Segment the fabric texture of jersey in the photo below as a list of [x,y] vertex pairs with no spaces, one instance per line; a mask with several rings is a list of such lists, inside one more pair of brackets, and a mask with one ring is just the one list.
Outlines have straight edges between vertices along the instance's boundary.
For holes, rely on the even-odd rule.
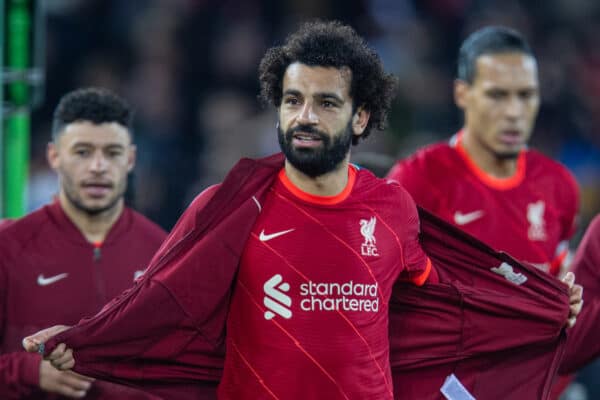
[[[23,353],[21,343],[22,338],[46,327],[58,324],[76,324],[82,317],[96,314],[106,302],[133,284],[134,280],[144,269],[166,236],[165,232],[156,225],[131,209],[125,208],[102,244],[97,246],[88,242],[63,211],[58,200],[18,220],[14,220],[0,230],[0,354],[0,399],[45,399],[58,398],[53,395],[46,395],[38,390],[40,355]],[[94,399],[113,399],[127,395],[134,399],[149,398],[142,394],[135,394],[132,390],[103,382],[95,382],[85,398]]]
[[438,272],[439,284],[426,284],[420,288],[400,283],[395,287],[390,304],[390,326],[391,354],[396,400],[413,399],[418,400],[445,399],[438,390],[452,373],[465,387],[477,400],[526,399],[547,399],[564,350],[564,326],[569,312],[567,286],[533,266],[522,264],[506,254],[496,252],[488,246],[431,214],[420,210],[423,247]]
[[572,268],[575,274],[577,282],[583,286],[584,305],[575,326],[568,331],[568,340],[564,359],[561,365],[560,373],[568,374],[576,371],[595,359],[600,355],[600,307],[600,216],[596,216],[590,224],[582,240],[574,257]]
[[375,178],[369,171],[351,168],[348,189],[338,196],[320,197],[299,192],[285,177],[284,171],[261,203],[261,212],[253,228],[242,256],[227,323],[227,342],[224,374],[219,389],[220,399],[333,399],[392,399],[393,393],[389,364],[388,305],[393,283],[398,279],[418,282],[427,271],[428,261],[418,241],[419,228],[417,210],[411,198],[399,185]]
[[388,174],[388,178],[399,181],[413,197],[417,204],[457,226],[495,248],[509,253],[516,258],[532,264],[556,276],[560,271],[561,264],[568,251],[567,243],[574,232],[579,203],[579,193],[576,181],[564,166],[533,150],[525,150],[520,153],[517,163],[517,170],[513,177],[500,179],[488,175],[475,165],[461,145],[462,132],[458,132],[449,143],[440,143],[423,148],[407,159],[399,161]]
[[[76,352],[76,372],[143,387],[168,399],[212,399],[216,397],[215,386],[222,374],[227,314],[240,259],[253,230],[266,196],[283,165],[283,156],[279,154],[262,160],[243,159],[234,167],[220,187],[210,191],[210,196],[200,196],[188,208],[151,263],[147,271],[134,287],[116,298],[99,313],[51,339],[46,345],[46,354],[59,343],[65,342]],[[481,256],[480,246],[497,262],[484,267],[498,268],[496,281],[499,291],[509,287],[505,296],[488,296],[488,289],[457,283],[453,286],[438,284],[448,299],[448,291],[454,294],[454,301],[441,308],[420,308],[418,303],[402,308],[390,308],[390,321],[398,319],[421,325],[419,319],[428,320],[428,324],[419,328],[423,336],[415,338],[396,324],[391,333],[390,363],[396,372],[412,370],[409,364],[416,359],[424,360],[412,381],[396,389],[407,393],[402,399],[423,399],[410,396],[409,388],[428,381],[427,395],[441,397],[439,390],[450,365],[458,366],[474,358],[496,357],[483,368],[474,371],[473,385],[467,389],[483,394],[487,383],[494,388],[495,397],[479,397],[483,399],[507,399],[514,389],[491,378],[496,374],[504,376],[514,369],[514,363],[501,363],[502,356],[518,352],[526,363],[534,347],[554,358],[561,349],[561,331],[569,311],[567,287],[536,270],[531,271],[505,255],[495,253],[476,240],[443,223],[422,225],[424,249],[440,254],[428,254],[435,264],[447,263],[446,267],[435,266],[439,271],[456,269],[456,260],[463,262]],[[466,343],[460,341],[461,330],[469,327],[478,317],[496,325],[496,336],[488,327],[481,339],[490,341],[486,346],[470,331],[465,332]],[[462,326],[451,324],[451,332],[443,331],[446,315],[455,317],[463,312],[461,305],[473,303],[476,298],[485,306],[473,305]],[[506,329],[499,330],[507,320],[506,315],[517,316],[523,307],[527,316],[536,317],[533,322],[519,318]],[[403,339],[412,340],[410,347],[417,346],[421,354],[412,351],[410,359],[403,357]],[[410,291],[396,290],[393,297],[406,296],[406,304],[421,300]],[[552,368],[531,371],[537,376],[534,386],[553,372]],[[426,246],[434,236],[441,242],[461,241],[451,246]],[[475,353],[457,353],[447,349],[450,342],[456,350],[466,345]],[[529,311],[537,308],[539,301],[547,301],[545,310],[540,310],[540,316]],[[535,284],[513,284],[507,280],[522,281],[521,273]],[[556,292],[550,299],[536,294],[545,291]],[[316,340],[328,332],[324,329],[315,329]],[[435,218],[423,211],[420,218]],[[482,268],[482,276],[495,278]],[[506,261],[512,268],[512,272],[501,264]],[[266,236],[275,234],[264,227]],[[490,306],[498,311],[489,316]],[[411,314],[410,306],[421,312]],[[475,296],[480,289],[487,295]],[[278,287],[284,294],[286,285]],[[502,279],[515,286],[507,286]],[[147,318],[150,314],[161,318]],[[446,367],[434,368],[443,363]],[[460,299],[470,300],[461,304]]]

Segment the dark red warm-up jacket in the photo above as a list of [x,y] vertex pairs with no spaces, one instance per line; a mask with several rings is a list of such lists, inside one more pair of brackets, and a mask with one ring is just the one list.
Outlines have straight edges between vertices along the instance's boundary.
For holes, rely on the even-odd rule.
[[[390,313],[391,363],[393,369],[396,399],[442,399],[439,389],[447,376],[453,373],[478,400],[495,399],[545,399],[562,354],[565,336],[563,327],[569,312],[567,287],[536,268],[520,264],[508,255],[496,252],[475,239],[420,209],[423,245],[437,270],[441,282],[418,288],[399,284],[395,289]],[[206,205],[191,204],[150,264],[149,270],[137,284],[105,306],[101,312],[57,336],[46,344],[46,355],[61,341],[73,348],[76,359],[75,372],[140,387],[169,399],[216,399],[215,389],[222,372],[227,311],[240,256],[259,211],[258,204],[283,166],[283,156],[279,154],[260,160],[243,159],[233,169]],[[490,268],[498,268],[504,262],[509,265],[513,275],[493,273]],[[508,280],[506,276],[526,277],[526,282],[518,285]]]
[[595,359],[600,355],[600,236],[600,214],[590,223],[573,259],[572,269],[575,274],[577,283],[581,284],[584,289],[583,293],[584,303],[581,313],[577,318],[577,323],[569,332],[565,355],[560,367],[559,373],[564,374],[573,373]]

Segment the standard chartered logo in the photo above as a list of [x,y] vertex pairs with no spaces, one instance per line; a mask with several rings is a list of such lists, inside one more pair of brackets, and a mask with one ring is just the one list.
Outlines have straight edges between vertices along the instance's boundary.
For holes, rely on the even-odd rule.
[[[378,283],[371,284],[359,283],[352,281],[343,283],[335,282],[331,283],[310,281],[299,285],[299,292],[296,297],[301,311],[309,312],[322,311],[332,311],[379,312]],[[265,319],[270,320],[277,315],[289,320],[292,316],[291,306],[292,300],[288,294],[291,286],[285,282],[280,274],[276,274],[264,283],[264,304],[267,309],[264,314]]]
[[263,303],[269,311],[264,312],[265,319],[270,320],[277,314],[287,319],[291,318],[292,313],[289,307],[291,307],[291,298],[283,292],[288,292],[290,288],[289,284],[284,282],[282,284],[283,279],[280,274],[276,274],[267,281],[265,283],[263,287],[264,289],[265,295]]
[[303,297],[300,301],[300,306],[303,311],[346,311],[377,312],[379,308],[378,287],[377,283],[373,284],[368,284],[358,283],[351,281],[343,283],[317,283],[311,281],[300,285],[300,296]]

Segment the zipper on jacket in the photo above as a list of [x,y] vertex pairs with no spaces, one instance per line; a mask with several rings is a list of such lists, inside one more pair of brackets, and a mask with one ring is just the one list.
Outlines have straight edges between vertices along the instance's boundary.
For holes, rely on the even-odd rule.
[[99,262],[101,258],[101,250],[102,242],[100,241],[98,242],[94,242],[93,245],[94,246],[93,251],[93,261],[95,262]]

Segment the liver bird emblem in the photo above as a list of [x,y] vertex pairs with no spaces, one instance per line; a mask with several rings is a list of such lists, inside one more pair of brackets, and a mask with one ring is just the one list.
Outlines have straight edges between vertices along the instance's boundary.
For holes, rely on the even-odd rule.
[[376,223],[376,217],[373,217],[368,220],[364,219],[359,220],[361,226],[360,231],[365,239],[365,243],[363,244],[370,246],[374,246],[376,241],[374,234]]

